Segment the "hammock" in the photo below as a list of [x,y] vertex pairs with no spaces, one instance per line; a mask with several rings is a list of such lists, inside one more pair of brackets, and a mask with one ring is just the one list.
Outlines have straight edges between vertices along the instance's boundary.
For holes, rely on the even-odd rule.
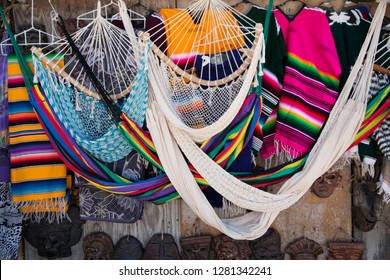
[[[106,20],[100,13],[100,2],[98,2],[97,17],[85,27],[71,35],[72,40],[85,60],[90,70],[104,88],[106,94],[102,96],[97,93],[96,85],[77,54],[73,51],[67,39],[63,38],[57,42],[55,47],[39,49],[33,47],[32,51],[40,59],[34,59],[34,66],[38,79],[45,88],[49,100],[60,119],[77,143],[97,158],[106,162],[116,161],[126,156],[131,151],[131,147],[117,128],[117,120],[120,113],[119,108],[134,120],[138,125],[142,126],[144,122],[148,88],[147,79],[147,61],[148,45],[138,41],[133,32],[128,36],[126,32]],[[65,66],[60,66],[54,61],[59,58],[66,58]],[[47,64],[47,68],[43,67],[43,63]]]
[[[148,31],[152,34],[164,30],[167,37],[159,47],[151,43],[151,53],[149,57],[150,66],[149,79],[157,100],[168,119],[178,127],[188,132],[192,139],[199,143],[219,133],[228,126],[237,114],[251,87],[253,80],[257,83],[257,71],[261,71],[259,64],[264,57],[264,39],[262,25],[239,13],[230,6],[220,0],[199,0],[194,2],[186,9],[161,9],[160,13],[164,19],[163,23]],[[255,37],[252,47],[246,46],[245,42]],[[246,26],[241,23],[251,23]]]
[[[72,170],[93,181],[94,185],[112,192],[124,193],[137,198],[145,200],[166,201],[173,199],[178,198],[178,195],[167,178],[165,174],[152,179],[136,183],[132,183],[111,172],[102,164],[85,153],[66,132],[50,106],[45,100],[44,92],[37,86],[34,88],[30,87],[30,92],[34,99],[33,105],[41,117],[50,138],[56,149],[61,152],[62,158]],[[246,175],[236,176],[241,180],[257,187],[263,186],[282,181],[291,176],[301,169],[307,159],[307,155],[289,164],[276,169],[268,170],[262,174]],[[134,142],[143,144],[142,148],[145,153],[149,153],[151,158],[156,156],[153,150],[154,146],[148,137],[148,134],[131,122],[123,121],[120,126],[129,130],[128,138],[133,138]],[[205,187],[208,184],[200,176],[195,174],[196,179],[201,188]]]
[[[175,185],[176,189],[189,206],[203,221],[235,239],[254,239],[265,233],[280,211],[289,207],[301,198],[316,179],[333,166],[352,143],[364,119],[366,104],[366,95],[370,85],[369,78],[372,70],[375,51],[386,3],[382,1],[372,22],[368,35],[348,80],[340,95],[318,140],[308,156],[306,163],[302,170],[285,182],[276,195],[257,190],[230,175],[203,153],[194,142],[188,132],[171,121],[159,104],[158,93],[154,93],[158,102],[153,102],[147,113],[147,123],[160,158],[171,182]],[[199,189],[187,166],[180,150],[208,183],[219,193],[235,205],[254,211],[236,219],[229,219],[221,220],[217,215]],[[361,75],[357,79],[355,88],[350,95],[352,86],[361,67],[363,68]],[[366,61],[363,65],[363,57],[366,56]]]

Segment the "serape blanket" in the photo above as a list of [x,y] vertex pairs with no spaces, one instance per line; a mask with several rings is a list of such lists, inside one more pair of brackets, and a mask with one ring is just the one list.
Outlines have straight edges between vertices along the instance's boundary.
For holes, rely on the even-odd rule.
[[[8,123],[8,106],[7,93],[8,89],[7,82],[7,55],[0,56],[0,260],[10,260],[18,258],[19,247],[22,231],[22,216],[19,207],[11,201],[10,186],[10,173],[9,158]],[[2,46],[3,50],[3,53],[11,53],[12,49],[8,46]],[[2,40],[6,40],[8,37],[8,32],[3,32]]]
[[[38,220],[46,218],[50,221],[64,217],[66,215],[67,205],[66,182],[67,170],[65,165],[61,160],[57,153],[53,148],[45,132],[42,127],[34,110],[30,102],[28,91],[24,83],[24,79],[19,65],[16,56],[12,55],[8,57],[8,81],[9,89],[8,93],[10,156],[12,192],[12,201],[16,203],[20,203],[22,212],[25,218],[32,218]],[[31,67],[31,56],[25,58],[29,63],[29,67]]]
[[261,152],[264,158],[277,154],[286,159],[291,160],[309,152],[314,144],[338,96],[339,78],[341,71],[339,59],[330,28],[324,11],[313,7],[305,6],[292,18],[288,17],[281,9],[274,10],[274,14],[282,30],[286,45],[287,53],[287,59],[282,87],[282,91],[276,118],[275,135],[265,135],[263,148]]
[[[154,178],[137,182],[132,182],[109,170],[98,161],[83,151],[70,136],[48,103],[43,89],[38,85],[33,86],[32,79],[30,73],[23,67],[26,80],[29,85],[29,92],[33,106],[38,113],[39,118],[50,138],[53,145],[59,153],[61,157],[70,169],[81,175],[96,186],[110,192],[121,193],[143,200],[149,200],[159,202],[168,201],[179,197],[164,173]],[[272,184],[285,180],[301,169],[307,158],[307,154],[288,164],[280,166],[274,169],[254,174],[234,174],[241,180],[256,187],[266,186]],[[139,152],[149,161],[161,169],[161,164],[155,152],[154,145],[149,134],[139,127],[124,114],[121,115],[122,121],[119,126],[127,135],[132,144],[139,145]],[[387,98],[386,102],[375,104],[369,104],[377,108],[377,111],[368,111],[365,122],[362,126],[356,138],[356,144],[365,138],[360,137],[372,129],[376,128],[380,121],[387,117],[390,111]],[[207,182],[197,174],[196,170],[192,169],[194,176],[201,188],[207,187]],[[18,56],[20,63],[24,65],[24,57]]]

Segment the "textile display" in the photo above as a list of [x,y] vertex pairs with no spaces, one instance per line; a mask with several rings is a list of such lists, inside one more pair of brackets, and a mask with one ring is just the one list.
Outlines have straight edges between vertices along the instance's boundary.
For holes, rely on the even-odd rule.
[[386,204],[390,202],[390,161],[388,158],[384,157],[383,159],[382,168],[379,181],[378,180],[377,185],[378,193],[382,195],[383,195],[383,200]]
[[[198,15],[191,15],[190,12],[183,14],[181,9],[160,9],[160,13],[163,18],[163,20],[165,27],[168,47],[167,52],[168,56],[171,57],[172,61],[183,69],[189,69],[193,67],[196,55],[205,54],[211,55],[223,52],[229,50],[233,47],[242,47],[245,45],[244,38],[237,37],[235,36],[230,39],[225,39],[229,37],[222,33],[226,30],[216,24],[214,17],[213,11],[205,11],[202,17],[203,25],[209,30],[205,29],[199,30],[198,26],[200,20]],[[225,20],[223,25],[232,26],[236,26],[235,19],[232,13],[226,10],[224,13],[219,16]],[[195,30],[200,33],[196,36],[193,36],[194,29]],[[220,42],[214,46],[210,47],[213,42]],[[181,24],[178,24],[178,14],[181,18],[179,20]],[[212,49],[212,53],[207,52]],[[196,45],[195,50],[192,46]],[[184,24],[186,28],[182,28]]]
[[[66,131],[51,107],[45,102],[46,98],[43,89],[36,86],[32,92],[34,106],[43,120],[49,136],[65,162],[70,169],[81,175],[91,183],[97,187],[108,191],[122,193],[143,200],[151,200],[157,202],[163,202],[178,198],[179,196],[171,184],[168,178],[163,174],[148,180],[137,182],[132,182],[111,171],[83,151]],[[301,169],[307,160],[307,155],[290,163],[260,173],[252,174],[237,174],[236,177],[258,188],[286,180]],[[124,122],[119,126],[124,130],[132,144],[147,160],[162,169],[161,164],[155,152],[155,148],[149,133],[144,131],[133,122],[126,115],[122,114]],[[380,122],[381,118],[386,116],[389,112],[389,107],[385,104],[378,104],[374,110],[370,110],[366,116],[367,124],[374,123],[370,128],[374,129]],[[197,181],[202,187],[207,186],[207,182],[199,176],[195,175]],[[363,132],[356,137],[355,142],[357,143],[363,139],[365,130],[362,126]],[[384,115],[375,115],[376,111],[385,113]]]
[[[142,218],[144,202],[121,194],[110,193],[104,190],[101,190],[91,185],[87,182],[79,184],[80,212],[80,218],[86,220],[95,220],[111,222],[128,223],[133,223]],[[136,181],[144,180],[146,171],[145,165],[145,161],[137,152],[133,151],[123,159],[110,165],[109,168],[113,170],[114,173],[120,174],[129,180]]]
[[[262,100],[262,109],[259,121],[259,127],[257,132],[255,132],[253,147],[258,154],[262,144],[262,130],[265,123],[271,114],[273,110],[277,107],[279,100],[284,72],[284,65],[287,55],[283,35],[273,13],[270,13],[270,19],[267,37],[265,40],[265,46],[266,50],[265,55],[265,62],[263,65],[262,88],[261,92]],[[246,15],[250,19],[257,23],[261,23],[265,25],[267,13],[267,9],[254,5],[253,5]],[[242,26],[246,26],[250,25],[248,21],[241,18],[236,18]],[[247,36],[249,37],[246,41],[247,45],[253,43],[253,36]]]
[[80,209],[80,218],[84,220],[91,220],[111,222],[122,223],[133,223],[137,221],[142,217],[143,209],[143,202],[127,196],[118,194],[110,193],[99,189],[91,185],[79,185]]
[[372,17],[367,8],[356,5],[353,6],[345,7],[345,5],[341,11],[336,12],[333,7],[321,6],[320,8],[324,10],[328,19],[336,47],[342,71],[340,77],[339,92],[342,89],[348,77],[351,68],[354,64],[369,29]]
[[281,97],[278,108],[275,129],[275,134],[265,135],[263,147],[261,151],[263,158],[268,158],[276,154],[282,159],[284,155],[288,161],[310,151],[320,132],[338,96],[339,77],[341,70],[336,48],[327,19],[323,10],[304,5],[300,11],[291,19],[279,8],[274,10],[274,14],[282,30],[287,50],[287,59],[283,81]]
[[[37,116],[31,104],[19,64],[15,55],[10,55],[8,58],[8,79],[9,89],[8,93],[9,113],[10,162],[11,165],[12,201],[16,203],[20,203],[24,218],[31,218],[39,220],[45,218],[52,220],[66,217],[67,201],[66,182],[67,170],[57,153],[53,148],[39,121]],[[29,56],[28,60],[31,61]]]
[[[379,127],[375,130],[373,134],[373,138],[377,143],[380,150],[386,158],[390,159],[390,119],[389,117],[384,120]],[[385,90],[390,91],[390,79],[388,75],[373,72],[373,82],[375,86],[371,92],[370,90],[370,94],[369,98],[372,98],[377,95],[375,93]]]
[[[157,47],[152,44],[150,57],[149,82],[156,92],[171,92],[167,94],[157,94],[158,103],[163,104],[163,109],[168,117],[179,126],[188,131],[197,143],[201,143],[225,129],[235,116],[249,92],[253,81],[261,71],[257,66],[264,61],[264,43],[263,27],[259,24],[245,32],[249,34],[255,34],[256,39],[251,48],[244,46],[244,40],[245,36],[233,14],[238,12],[221,0],[213,0],[213,5],[209,8],[208,1],[202,0],[200,5],[191,5],[188,9],[166,9],[175,11],[167,17],[163,14],[164,8],[160,12],[164,18],[164,27],[168,38],[171,33],[173,40],[175,35],[181,33],[186,34],[172,42],[168,39],[168,53],[170,57],[166,57],[159,52]],[[246,54],[243,64],[232,74],[225,79],[220,79],[216,81],[201,80],[194,71],[188,71],[187,66],[176,65],[178,53],[171,54],[169,48],[176,49],[181,48],[183,52],[192,52],[183,55],[180,59],[185,59],[184,64],[192,65],[196,54],[215,54],[223,52],[232,52],[238,49],[244,49]],[[232,58],[231,63],[239,65]],[[191,45],[192,40],[198,42],[194,45]],[[194,28],[188,30],[187,25]],[[183,50],[186,46],[191,50]],[[175,31],[168,34],[167,30]],[[199,19],[199,24],[194,23]],[[181,30],[176,32],[176,28]],[[212,98],[212,102],[208,101]]]
[[[122,188],[123,193],[142,199],[168,198],[173,199],[178,197],[169,180],[173,182],[176,189],[185,200],[197,209],[196,214],[231,236],[246,239],[253,239],[264,233],[280,211],[295,202],[302,195],[321,172],[325,172],[334,162],[349,146],[358,131],[364,116],[365,105],[364,90],[358,91],[348,99],[349,89],[338,102],[332,111],[332,116],[324,129],[325,133],[308,156],[294,162],[307,163],[303,168],[299,166],[302,171],[297,173],[284,184],[280,192],[281,196],[274,196],[253,188],[242,183],[239,179],[250,182],[250,176],[244,175],[234,178],[225,174],[220,166],[216,174],[224,174],[217,179],[223,179],[218,186],[218,192],[225,192],[231,201],[246,208],[256,210],[239,219],[221,221],[214,215],[209,215],[207,203],[202,198],[201,188],[210,183],[214,184],[216,178],[209,179],[209,171],[194,165],[189,165],[174,141],[166,125],[163,136],[158,127],[152,126],[163,124],[164,117],[161,111],[155,110],[152,114],[156,116],[153,121],[146,122],[154,137],[149,136],[122,114],[123,121],[120,126],[128,128],[128,137],[141,144],[143,149],[161,166],[160,160],[156,155],[156,149],[159,156],[165,145],[171,145],[173,152],[167,152],[161,160],[169,178],[164,174],[156,178],[160,181],[158,187],[153,180],[142,181],[134,183],[116,174],[81,150],[73,139],[67,136],[66,131],[48,103],[45,101],[44,90],[37,85],[28,89],[34,106],[41,117],[54,146],[60,153],[65,162],[84,177],[86,177],[102,188],[116,192]],[[196,162],[193,158],[198,156],[198,150],[192,156],[185,145],[194,141],[179,132],[177,128],[171,126],[172,133],[187,157],[191,163]],[[329,137],[331,129],[339,133],[343,133],[343,141],[338,137]],[[241,196],[239,189],[229,194],[232,186],[231,181],[238,188],[245,188]],[[357,71],[352,71],[351,81],[356,78]],[[329,147],[333,147],[335,153],[329,156]],[[265,196],[270,203],[262,205]],[[360,69],[362,62],[362,57],[357,63]],[[152,196],[161,191],[160,196]],[[193,170],[202,170],[199,174]],[[284,169],[292,166],[285,165]],[[177,172],[178,167],[183,168]],[[255,212],[259,210],[265,213]],[[148,118],[154,117],[149,114]],[[256,196],[261,193],[260,197]]]
[[[210,161],[207,156],[202,153],[188,135],[182,130],[165,122],[163,113],[156,101],[147,113],[147,124],[166,172],[180,194],[190,207],[202,220],[230,236],[237,239],[255,239],[256,235],[261,236],[268,228],[281,210],[295,202],[303,195],[316,179],[332,166],[352,143],[364,119],[366,103],[366,96],[369,85],[366,81],[372,70],[373,62],[363,64],[363,59],[366,54],[371,62],[375,51],[375,47],[368,48],[370,39],[377,40],[378,32],[378,27],[384,15],[383,7],[387,4],[382,0],[374,18],[370,34],[363,45],[362,50],[347,82],[348,86],[344,88],[340,97],[333,108],[318,140],[312,150],[302,171],[297,173],[283,184],[279,192],[275,195],[251,188],[237,181]],[[185,166],[185,161],[179,149],[178,145],[188,159],[206,180],[220,193],[226,198],[241,207],[254,210],[238,219],[228,219],[220,220],[208,205]],[[364,69],[364,75],[351,95],[352,85],[362,65]],[[330,149],[334,153],[329,153]]]
[[[8,89],[7,72],[7,57],[3,54],[0,58],[0,182],[10,182],[9,150],[8,152],[9,145],[8,134],[8,102],[7,93]],[[11,47],[2,46],[2,50],[4,54],[11,53],[12,50]],[[8,34],[5,30],[2,35],[2,42],[8,38]]]
[[[13,203],[11,197],[10,171],[9,152],[8,125],[8,99],[7,95],[8,91],[7,55],[1,55],[0,58],[0,260],[9,260],[18,258],[19,247],[22,231],[22,217],[20,209],[17,204]],[[2,53],[7,54],[12,52],[12,46],[2,46]],[[8,37],[6,30],[2,34],[2,41],[6,40]]]
[[0,260],[6,260],[17,259],[19,252],[19,246],[22,233],[22,216],[19,207],[11,201],[10,183],[6,182],[0,182]]
[[[121,159],[128,155],[132,149],[117,127],[117,121],[121,110],[127,113],[138,125],[142,126],[144,122],[144,116],[147,103],[147,95],[148,85],[147,78],[148,68],[147,57],[149,46],[146,42],[139,41],[135,36],[127,36],[126,31],[116,27],[103,18],[96,18],[90,24],[71,35],[66,30],[64,24],[60,25],[67,37],[59,42],[59,49],[66,52],[71,45],[74,53],[70,56],[66,55],[66,64],[62,66],[55,62],[63,56],[62,52],[46,54],[33,46],[32,50],[40,59],[34,59],[34,67],[39,80],[45,89],[50,102],[60,119],[77,143],[98,159],[105,162],[113,162]],[[83,81],[76,81],[71,77],[71,82],[67,82],[71,76],[82,77]],[[103,62],[96,58],[94,53],[102,53]],[[86,45],[94,47],[93,51],[82,47]],[[105,47],[101,42],[114,46],[110,48]],[[95,87],[99,88],[100,96],[96,91]],[[45,61],[48,67],[42,65]],[[116,44],[120,40],[123,44]],[[63,77],[65,72],[67,79]],[[130,30],[134,33],[131,25]],[[125,28],[129,27],[126,23]]]
[[[390,150],[388,140],[390,136],[390,131],[388,126],[389,118],[385,118],[381,123],[379,127],[373,132],[371,137],[366,141],[361,141],[358,145],[359,154],[362,165],[362,170],[363,174],[368,174],[372,177],[374,177],[375,170],[376,156],[377,144],[380,150],[386,157],[387,155],[386,150]],[[371,77],[371,84],[370,89],[368,93],[368,101],[374,100],[374,98],[378,99],[384,92],[390,92],[390,80],[388,76],[377,72],[373,71]]]
[[377,143],[381,152],[389,159],[390,159],[390,143],[389,145],[390,139],[390,119],[388,116],[386,119],[382,121],[381,125],[376,129],[373,135],[373,137]]

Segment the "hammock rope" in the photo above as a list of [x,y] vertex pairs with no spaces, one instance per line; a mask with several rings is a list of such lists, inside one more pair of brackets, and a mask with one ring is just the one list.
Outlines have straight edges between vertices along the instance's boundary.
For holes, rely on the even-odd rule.
[[[35,60],[36,75],[45,88],[50,88],[47,92],[50,101],[66,128],[81,146],[97,158],[105,162],[113,162],[125,157],[132,149],[127,141],[117,128],[121,111],[126,112],[140,127],[144,123],[148,89],[147,76],[148,70],[147,55],[150,46],[140,41],[134,36],[128,36],[126,32],[107,21],[102,16],[97,16],[91,23],[74,34],[70,35],[64,30],[67,38],[56,43],[56,47],[52,50],[32,48],[32,52],[39,58]],[[53,58],[65,60],[65,66],[60,68]],[[46,63],[46,68],[41,64]]]
[[[175,189],[181,186],[173,188],[169,178],[164,174],[152,179],[140,182],[131,182],[110,171],[103,164],[86,153],[80,147],[70,136],[48,103],[43,89],[32,85],[33,78],[27,67],[23,66],[23,57],[19,56],[20,62],[25,76],[30,78],[30,88],[29,92],[32,96],[33,104],[38,113],[53,143],[71,169],[89,180],[96,186],[115,193],[123,193],[143,200],[166,201],[180,197]],[[262,184],[266,185],[292,177],[284,185],[280,191],[286,198],[290,195],[297,197],[303,193],[297,186],[304,184],[306,188],[310,183],[317,173],[325,172],[336,160],[338,155],[328,161],[318,170],[312,170],[307,166],[314,165],[313,161],[321,156],[328,159],[329,149],[317,148],[312,156],[312,153],[280,168],[273,169],[261,174],[237,175],[239,180],[257,187]],[[337,109],[330,119],[327,132],[334,126],[339,130],[349,133],[349,139],[353,139],[360,126],[359,122],[364,119],[365,105],[362,113],[356,110],[364,105],[364,94],[359,89],[350,97],[352,101],[348,100],[349,92],[346,88],[344,96],[337,105]],[[250,220],[254,226],[256,221],[261,224],[261,228],[249,226],[248,230],[254,229],[252,233],[237,234],[230,232],[230,226],[223,229],[227,234],[241,238],[251,239],[262,234],[278,214],[271,210],[264,215],[260,215],[255,211],[249,214],[250,219],[244,218],[238,224],[242,225]],[[129,137],[152,146],[151,136],[134,123],[128,126],[133,133]],[[338,147],[338,154],[343,153],[352,142],[339,143],[338,139],[327,139],[324,135],[314,147],[321,147],[324,143]],[[196,189],[199,190],[211,184],[198,174],[192,174],[191,178],[196,180]],[[356,120],[355,128],[351,128],[344,120],[350,120],[352,113],[356,114]],[[143,148],[145,154],[155,155],[156,153],[145,144]],[[378,26],[378,19],[381,15],[377,13],[373,21],[373,26]],[[356,80],[357,70],[351,73],[351,81]],[[382,118],[383,114],[376,116],[374,113],[370,115],[376,120]],[[385,100],[378,110],[388,107]],[[302,176],[306,176],[311,173],[311,179],[302,180]],[[357,61],[356,68],[362,65],[362,60]],[[259,208],[252,208],[266,211],[266,207]],[[290,199],[288,203],[293,203],[295,199]],[[171,125],[171,130],[178,129]],[[190,166],[190,171],[197,169]],[[250,198],[250,203],[257,203]],[[126,122],[122,117],[122,124]],[[338,122],[341,118],[345,122]],[[191,137],[187,140],[192,143]],[[363,47],[368,48],[368,43]],[[183,147],[186,139],[177,142],[184,141]],[[287,205],[277,208],[281,209]],[[303,172],[296,172],[303,169]]]
[[[222,1],[218,0],[200,0],[194,2],[186,9],[164,9],[160,11],[165,21],[148,32],[152,33],[162,30],[167,34],[163,44],[157,46],[152,43],[149,59],[150,65],[149,80],[158,101],[167,118],[178,127],[187,131],[198,144],[219,133],[229,125],[237,114],[249,92],[253,81],[257,79],[257,74],[262,74],[260,62],[264,62],[264,38],[262,24],[257,24]],[[251,48],[245,46],[245,39],[256,37]],[[252,22],[252,27],[245,27],[239,24],[239,20]]]
[[[279,213],[299,200],[307,191],[315,180],[333,166],[353,142],[364,119],[371,73],[378,40],[381,23],[383,19],[386,2],[382,1],[379,5],[358,58],[344,87],[316,143],[308,156],[306,163],[302,170],[287,180],[276,194],[271,194],[254,188],[230,175],[200,150],[187,131],[181,129],[171,122],[160,105],[159,100],[153,102],[147,112],[147,124],[150,131],[159,156],[170,180],[175,186],[180,195],[194,212],[204,221],[229,236],[236,239],[254,239],[264,234]],[[219,219],[204,195],[200,192],[196,182],[190,174],[189,168],[184,164],[185,160],[182,152],[200,174],[210,185],[214,189],[230,202],[245,209],[254,211],[241,217],[239,221],[235,219]],[[356,85],[351,94],[352,86],[356,80]],[[159,96],[154,91],[152,97]],[[361,73],[358,77],[358,72],[362,68]],[[366,55],[366,62],[362,62]]]

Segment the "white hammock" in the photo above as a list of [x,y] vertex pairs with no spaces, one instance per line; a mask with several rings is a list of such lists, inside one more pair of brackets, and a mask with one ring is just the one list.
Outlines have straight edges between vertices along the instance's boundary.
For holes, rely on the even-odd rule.
[[[56,42],[55,47],[39,49],[33,47],[32,51],[38,58],[35,63],[36,75],[45,89],[48,100],[61,121],[78,144],[95,157],[105,162],[111,162],[119,160],[129,154],[132,148],[117,127],[117,125],[111,116],[106,104],[101,103],[102,98],[97,92],[89,74],[82,65],[78,56],[72,52],[68,41],[64,38]],[[147,74],[148,64],[148,44],[138,39],[132,30],[128,33],[109,22],[100,14],[101,8],[98,1],[97,16],[87,26],[74,33],[71,37],[93,73],[109,95],[108,99],[140,126],[144,124],[148,90]]]
[[[366,39],[362,47],[360,54],[340,95],[318,140],[312,150],[303,169],[285,182],[276,195],[252,187],[231,176],[216,164],[208,159],[191,139],[187,132],[177,127],[164,115],[165,111],[154,101],[150,106],[146,115],[148,126],[160,159],[169,178],[182,198],[197,215],[206,223],[235,239],[255,239],[264,234],[281,210],[288,208],[303,196],[315,180],[328,170],[336,162],[352,143],[364,118],[366,106],[366,97],[370,84],[370,78],[382,21],[386,10],[386,1],[382,0],[378,7]],[[220,220],[199,188],[186,164],[183,156],[179,150],[179,146],[186,157],[213,188],[231,202],[239,206],[253,211],[241,217]],[[353,83],[357,84],[351,94]],[[357,80],[359,70],[361,70],[361,74]],[[158,97],[158,93],[153,92]]]
[[[250,19],[239,13],[221,0],[199,0],[193,2],[187,9],[179,10],[160,10],[164,17],[164,25],[156,26],[151,32],[162,30],[168,35],[163,45],[157,46],[151,43],[150,66],[149,79],[157,100],[169,121],[177,127],[186,131],[194,141],[201,142],[222,131],[234,118],[250,90],[258,68],[260,72],[259,62],[264,58],[264,41],[261,24],[257,25]],[[255,39],[252,46],[245,45],[254,37]],[[239,22],[244,22],[251,27],[242,26]]]

